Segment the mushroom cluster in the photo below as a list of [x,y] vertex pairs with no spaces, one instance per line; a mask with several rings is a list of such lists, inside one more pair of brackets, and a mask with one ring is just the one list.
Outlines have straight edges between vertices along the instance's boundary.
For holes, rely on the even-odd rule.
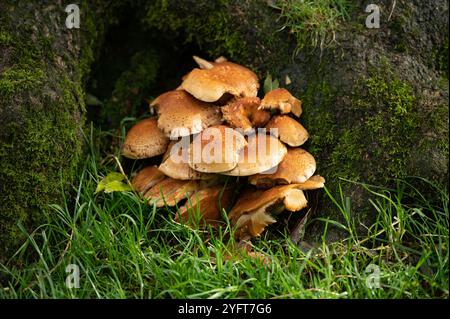
[[310,135],[298,120],[302,113],[301,101],[284,88],[278,88],[266,93],[262,99],[258,98],[259,82],[255,73],[245,67],[228,61],[221,57],[212,62],[194,56],[198,66],[182,78],[182,84],[174,90],[161,94],[150,105],[152,112],[156,111],[157,116],[139,121],[128,131],[122,149],[122,155],[132,159],[143,159],[162,155],[159,165],[147,166],[136,173],[132,180],[132,186],[149,204],[158,207],[177,206],[176,220],[191,223],[194,217],[200,219],[201,224],[217,225],[223,222],[222,211],[226,211],[232,225],[236,227],[236,236],[242,239],[261,235],[265,228],[276,221],[275,217],[285,211],[298,212],[308,205],[303,191],[323,188],[325,179],[315,174],[316,164],[314,157],[302,147]]

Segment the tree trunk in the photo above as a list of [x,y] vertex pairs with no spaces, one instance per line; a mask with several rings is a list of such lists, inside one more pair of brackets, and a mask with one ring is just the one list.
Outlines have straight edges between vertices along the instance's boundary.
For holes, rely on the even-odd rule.
[[0,5],[0,128],[0,221],[0,262],[4,262],[24,240],[25,236],[18,225],[22,225],[27,231],[31,231],[45,220],[45,214],[50,211],[48,204],[63,204],[63,194],[70,189],[78,162],[82,156],[84,113],[84,100],[83,83],[104,31],[104,19],[110,18],[110,13],[94,2],[83,1],[79,4],[81,16],[80,29],[68,29],[65,24],[67,14],[65,10],[67,4],[62,1],[38,2],[1,0]]

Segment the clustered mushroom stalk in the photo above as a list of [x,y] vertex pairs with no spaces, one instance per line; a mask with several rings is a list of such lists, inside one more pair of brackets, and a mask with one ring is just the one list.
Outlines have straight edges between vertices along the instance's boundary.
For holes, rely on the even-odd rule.
[[[148,166],[133,174],[132,184],[135,189],[150,205],[179,207],[174,220],[179,222],[218,225],[224,222],[223,217],[225,213],[236,230],[236,237],[243,239],[260,236],[267,226],[276,222],[277,215],[286,212],[298,212],[308,206],[304,191],[322,188],[325,182],[324,178],[315,174],[316,162],[313,156],[301,147],[309,138],[308,131],[297,121],[302,113],[301,101],[294,97],[287,89],[281,88],[267,92],[261,100],[257,95],[260,86],[257,75],[246,67],[228,61],[223,56],[211,62],[198,57],[193,58],[199,66],[184,76],[178,88],[160,95],[149,106],[156,111],[157,116],[139,121],[128,131],[122,149],[123,156],[137,160],[163,155],[159,166]],[[243,190],[236,194],[237,184],[243,184]]]

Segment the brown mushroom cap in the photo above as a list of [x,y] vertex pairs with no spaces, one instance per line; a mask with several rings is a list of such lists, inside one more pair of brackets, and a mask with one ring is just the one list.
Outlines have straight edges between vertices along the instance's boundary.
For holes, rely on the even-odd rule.
[[191,168],[188,163],[189,156],[188,153],[188,148],[186,145],[184,148],[182,142],[176,141],[171,141],[169,144],[168,149],[162,158],[162,162],[158,169],[168,176],[175,179],[186,180],[196,180],[207,179],[212,178],[212,174],[207,174],[196,171]]
[[241,150],[239,154],[238,164],[231,171],[223,172],[224,175],[237,176],[248,176],[264,172],[275,168],[283,159],[287,152],[286,147],[276,138],[271,135],[267,135],[259,132],[249,136],[247,141],[248,145]]
[[296,120],[286,115],[279,115],[271,118],[265,127],[268,130],[272,129],[276,129],[278,133],[279,139],[283,142],[293,147],[300,146],[306,142],[309,137],[307,130]]
[[148,158],[162,154],[166,151],[169,140],[158,127],[156,119],[144,119],[135,124],[128,132],[125,139],[122,149],[123,156],[133,159],[139,159]]
[[201,223],[206,223],[214,225],[218,222],[222,220],[221,209],[227,209],[231,203],[233,192],[231,187],[224,188],[222,185],[215,186],[203,189],[191,195],[185,205],[180,208],[176,215],[175,220],[177,221],[181,220],[185,222],[194,221],[191,219],[193,214],[200,213]]
[[198,133],[204,129],[212,125],[221,124],[221,118],[220,109],[216,106],[196,99],[184,90],[173,90],[160,95],[152,102],[150,106],[155,106],[159,115],[158,122],[158,127],[168,136],[173,139]]
[[223,62],[210,62],[213,66],[212,68],[200,69],[193,69],[182,82],[181,87],[198,99],[207,102],[213,102],[217,101],[226,93],[239,97],[256,97],[259,87],[257,75],[247,68],[231,62],[225,61]]
[[279,165],[277,171],[272,174],[259,174],[249,177],[249,183],[263,188],[270,187],[274,185],[285,184],[297,184],[306,182],[314,173],[316,169],[316,162],[313,156],[305,150],[301,148],[289,148],[286,155]]
[[148,200],[150,205],[154,204],[158,207],[163,207],[166,203],[168,207],[169,206],[175,206],[179,202],[189,196],[194,192],[199,189],[200,186],[199,181],[193,180],[178,180],[168,177],[167,177],[161,181],[153,186],[145,193],[143,197]]
[[246,97],[242,98],[234,99],[226,105],[221,108],[222,113],[225,120],[232,126],[236,128],[241,128],[244,132],[248,132],[254,127],[262,127],[269,121],[270,117],[270,113],[267,111],[258,109],[261,101],[258,97]]
[[308,205],[302,190],[298,189],[298,184],[277,186],[265,191],[248,189],[242,194],[228,215],[231,223],[237,227],[237,235],[242,238],[247,235],[254,236],[259,236],[267,226],[277,221],[271,216],[284,210],[295,211],[300,210]]
[[299,187],[298,189],[305,190],[312,190],[316,189],[323,188],[325,183],[325,179],[322,176],[318,175],[314,175],[309,178],[309,179],[302,183],[298,183]]
[[241,134],[236,130],[223,125],[216,125],[208,128],[195,137],[189,148],[189,166],[196,171],[207,173],[219,173],[232,170],[237,165],[240,151],[247,145],[247,142],[242,134]]
[[131,183],[135,191],[142,194],[146,192],[157,183],[164,179],[165,175],[155,166],[147,166],[139,171],[133,178]]
[[292,96],[290,92],[283,88],[277,88],[267,93],[264,97],[261,102],[260,109],[278,109],[283,115],[290,112],[294,114],[295,116],[299,117],[302,112],[301,101]]

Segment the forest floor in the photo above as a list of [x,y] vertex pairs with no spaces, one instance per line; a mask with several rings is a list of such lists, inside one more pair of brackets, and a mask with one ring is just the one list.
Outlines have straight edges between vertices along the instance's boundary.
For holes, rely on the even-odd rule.
[[[325,219],[312,219],[308,222],[325,223],[324,239],[329,226],[338,227],[348,235],[346,239],[332,243],[322,242],[309,249],[292,241],[287,230],[266,231],[262,237],[253,241],[254,250],[264,255],[264,260],[250,257],[244,254],[230,259],[226,256],[235,255],[232,227],[228,226],[217,229],[191,228],[173,221],[174,210],[158,209],[145,204],[133,192],[95,193],[99,181],[115,167],[103,158],[96,141],[100,134],[111,134],[92,130],[86,138],[89,151],[79,173],[78,184],[74,186],[76,200],[68,200],[64,206],[52,205],[47,222],[36,229],[8,263],[0,265],[0,276],[7,279],[8,284],[0,288],[0,298],[449,298],[449,231],[448,190],[435,187],[436,197],[441,199],[440,204],[432,203],[410,182],[399,180],[395,189],[363,185],[374,196],[370,201],[372,208],[378,211],[378,220],[367,230],[368,236],[357,237],[358,222],[352,218],[350,203],[344,193],[332,194],[325,188],[325,196],[330,197],[342,214],[344,223]],[[35,258],[19,268],[13,267],[14,261],[30,254],[30,249]],[[77,266],[79,269],[79,288],[68,288],[67,282],[74,284]]]

